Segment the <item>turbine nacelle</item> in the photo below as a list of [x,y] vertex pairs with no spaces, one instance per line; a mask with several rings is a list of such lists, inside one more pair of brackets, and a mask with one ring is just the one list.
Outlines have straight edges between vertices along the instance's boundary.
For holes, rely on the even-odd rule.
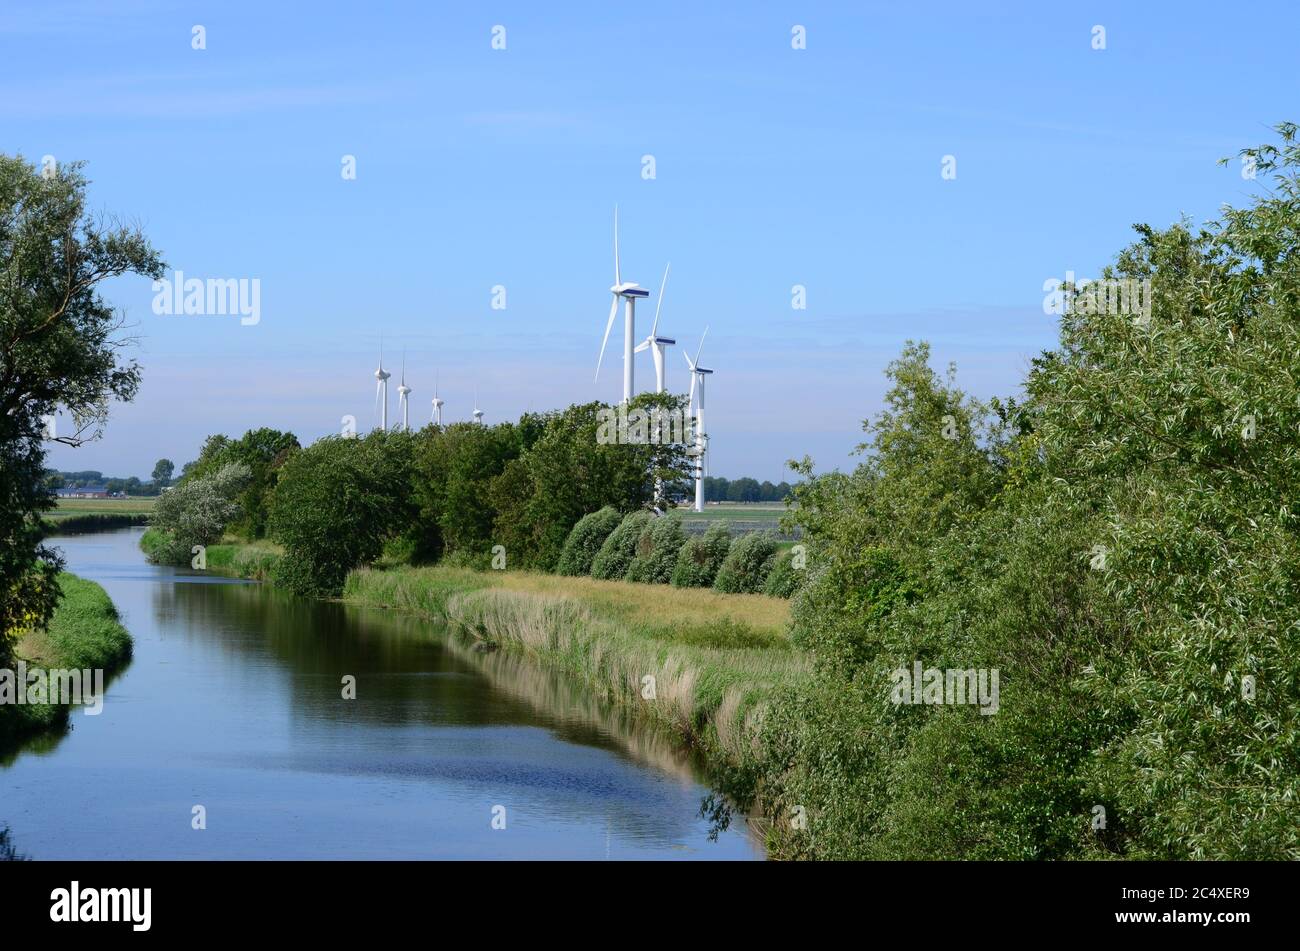
[[645,339],[635,348],[635,352],[639,353],[644,351],[652,346],[669,346],[677,344],[675,339],[658,336],[653,336]]

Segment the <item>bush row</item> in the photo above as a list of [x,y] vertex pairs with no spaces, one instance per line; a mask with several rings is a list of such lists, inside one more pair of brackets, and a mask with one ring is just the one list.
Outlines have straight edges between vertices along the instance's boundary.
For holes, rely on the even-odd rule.
[[686,537],[679,514],[658,515],[641,509],[622,517],[610,506],[581,518],[571,531],[560,556],[556,572],[568,575],[590,574],[595,579],[667,584],[679,587],[710,587],[724,593],[761,593],[784,598],[791,598],[801,578],[789,551],[780,552],[773,533],[749,533],[734,541],[725,523],[714,523],[703,536]]

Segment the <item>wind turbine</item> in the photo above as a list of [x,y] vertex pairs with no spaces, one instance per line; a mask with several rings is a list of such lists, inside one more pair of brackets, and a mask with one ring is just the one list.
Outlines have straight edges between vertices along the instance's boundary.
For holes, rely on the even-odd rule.
[[607,342],[615,320],[620,299],[625,302],[624,379],[623,403],[631,403],[634,387],[635,304],[637,298],[647,298],[649,292],[633,282],[622,283],[618,247],[618,213],[616,205],[614,216],[614,247],[615,281],[611,289],[613,298],[596,371],[597,381]]
[[409,396],[413,389],[405,385],[404,374],[404,370],[405,356],[403,356],[402,367],[401,382],[398,389],[399,397],[399,409],[402,420],[402,427],[403,431],[409,432]]
[[477,401],[477,387],[475,390],[474,409],[472,415],[477,424],[482,425],[484,413],[478,408]]
[[435,374],[435,392],[431,402],[433,411],[431,421],[441,427],[442,425],[442,408],[445,402],[437,396],[437,377]]
[[634,349],[638,353],[651,348],[656,374],[656,392],[661,393],[665,392],[665,350],[667,346],[675,345],[676,339],[658,336],[657,329],[661,309],[664,297],[664,292],[671,263],[666,267],[656,308],[655,318],[650,335]]
[[698,385],[698,400],[696,404],[695,453],[697,461],[695,487],[695,512],[702,512],[704,501],[704,478],[707,474],[707,439],[704,410],[705,398],[705,377],[715,372],[698,364],[703,343],[708,331],[706,326],[694,362],[685,352],[683,355],[690,369],[692,376],[688,398],[688,409],[695,397]]
[[391,375],[383,369],[382,358],[382,339],[381,341],[379,366],[374,375],[377,381],[376,398],[377,403],[382,397],[381,428],[386,431],[388,427],[387,381]]

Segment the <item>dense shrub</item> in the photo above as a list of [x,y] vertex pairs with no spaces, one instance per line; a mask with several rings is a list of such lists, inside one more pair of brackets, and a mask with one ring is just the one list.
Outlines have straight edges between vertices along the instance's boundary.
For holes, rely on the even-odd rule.
[[270,497],[276,484],[279,470],[290,456],[301,448],[297,438],[291,433],[265,428],[245,432],[241,438],[234,440],[219,434],[210,436],[203,445],[199,458],[185,467],[178,487],[197,478],[206,477],[234,462],[248,467],[249,476],[237,499],[239,511],[226,527],[227,532],[252,540],[264,537],[266,533]]
[[674,513],[652,518],[643,529],[637,543],[635,556],[625,576],[625,580],[636,582],[668,584],[680,552],[686,540],[679,514]]
[[622,516],[614,507],[606,506],[581,518],[574,526],[566,540],[555,569],[557,574],[571,576],[589,575],[591,571],[592,563],[605,541],[621,522]]
[[338,595],[349,570],[379,558],[387,541],[409,525],[416,509],[411,497],[413,437],[406,433],[376,431],[361,439],[328,437],[293,455],[281,470],[271,509],[270,528],[272,537],[285,547],[284,555],[275,567],[275,580],[300,594]]
[[792,597],[805,577],[806,568],[795,568],[794,550],[786,550],[777,553],[764,587],[764,593],[770,596],[787,599]]
[[147,552],[151,560],[163,564],[189,565],[192,559],[192,551],[195,546],[208,546],[220,541],[229,523],[240,515],[241,509],[237,499],[246,488],[251,478],[251,469],[242,463],[227,463],[204,475],[188,478],[160,495],[152,514],[153,542]]
[[[930,368],[928,347],[911,344],[891,367],[886,409],[869,423],[863,462],[851,476],[810,477],[795,490],[813,571],[793,602],[793,640],[817,658],[815,679],[770,711],[759,746],[764,800],[774,817],[802,804],[809,819],[807,834],[779,835],[778,853],[829,858],[969,858],[1300,859],[1300,683],[1300,637],[1291,621],[1300,573],[1300,515],[1291,503],[1300,472],[1295,440],[1300,414],[1294,391],[1300,331],[1295,315],[1300,293],[1300,151],[1294,126],[1285,125],[1281,145],[1248,152],[1278,179],[1250,205],[1200,229],[1145,227],[1102,278],[1133,283],[1118,307],[1090,305],[1085,295],[1060,316],[1060,345],[1033,361],[1021,403],[972,400]],[[992,669],[1000,674],[1000,708],[990,716],[968,705],[895,705],[888,672],[917,663],[936,669]],[[1092,828],[1095,807],[1105,808],[1106,828]]]
[[637,553],[637,548],[642,531],[652,517],[651,513],[645,510],[640,510],[628,514],[604,542],[592,563],[591,577],[603,580],[621,580],[625,576]]
[[775,537],[771,532],[755,532],[743,536],[733,543],[726,557],[719,568],[714,583],[715,590],[729,593],[761,593],[772,568],[777,548]]
[[677,587],[711,587],[732,543],[731,533],[725,522],[719,521],[711,525],[703,535],[690,537],[681,548],[671,576],[671,583]]
[[500,543],[493,532],[498,513],[494,503],[493,484],[512,460],[517,459],[539,430],[535,416],[525,416],[518,425],[508,422],[489,427],[475,423],[456,423],[443,428],[430,425],[411,437],[414,441],[411,483],[417,514],[404,529],[412,536],[413,548],[421,559],[432,559],[450,552],[460,552],[475,558],[489,552],[493,544]]
[[[686,471],[685,447],[682,443],[631,442],[609,439],[609,419],[617,418],[616,409],[596,402],[531,417],[537,434],[492,484],[489,497],[495,510],[494,541],[506,546],[512,565],[548,571],[556,569],[570,531],[582,516],[606,506],[626,513],[651,503],[657,487],[668,493],[684,491]],[[661,394],[640,394],[633,402],[633,411],[655,403],[671,409],[684,403],[684,397]]]

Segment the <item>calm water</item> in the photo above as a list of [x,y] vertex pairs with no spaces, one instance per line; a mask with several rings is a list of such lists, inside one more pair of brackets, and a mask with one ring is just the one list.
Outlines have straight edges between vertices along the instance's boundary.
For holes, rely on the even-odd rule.
[[[115,602],[136,642],[133,662],[109,686],[101,715],[72,714],[70,734],[22,752],[0,771],[0,828],[9,827],[12,847],[31,858],[409,858],[754,859],[762,856],[740,817],[712,843],[699,805],[708,792],[691,765],[660,733],[632,726],[624,714],[597,703],[562,678],[503,655],[477,655],[450,641],[439,627],[381,611],[303,600],[257,585],[148,565],[136,547],[140,529],[57,540],[71,571],[101,583]],[[357,700],[341,699],[341,677],[356,676]],[[191,829],[193,806],[206,807],[207,830]],[[493,809],[504,806],[506,829],[492,829]]]

